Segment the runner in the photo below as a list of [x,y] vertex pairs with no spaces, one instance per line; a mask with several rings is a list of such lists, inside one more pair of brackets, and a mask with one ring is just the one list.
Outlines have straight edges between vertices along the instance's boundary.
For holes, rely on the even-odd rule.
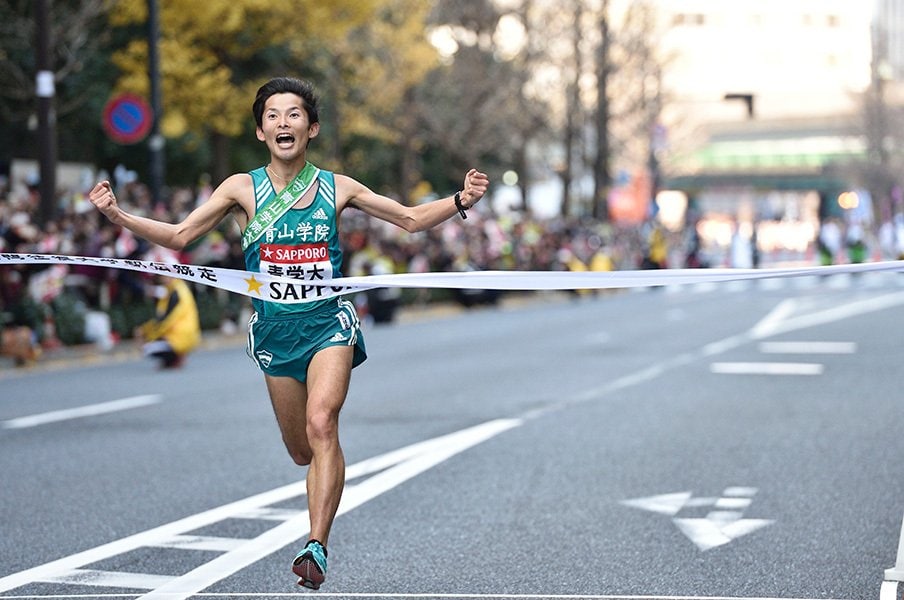
[[[424,231],[458,214],[462,217],[487,192],[488,176],[472,168],[465,176],[462,190],[451,196],[410,208],[375,192],[348,176],[320,170],[305,160],[308,143],[319,134],[318,100],[310,82],[293,78],[273,78],[259,89],[252,108],[256,124],[256,136],[270,151],[269,163],[253,171],[232,175],[220,184],[209,197],[180,223],[171,224],[128,213],[118,205],[109,181],[99,182],[88,195],[93,204],[111,221],[156,244],[179,251],[213,229],[231,213],[242,231],[246,269],[311,281],[341,277],[342,251],[339,244],[338,223],[342,210],[351,207],[411,232]],[[366,353],[359,320],[351,301],[329,296],[328,288],[317,287],[325,297],[312,303],[280,304],[253,299],[254,314],[249,324],[248,352],[263,373],[284,444],[296,464],[308,467],[306,482],[310,519],[310,539],[293,560],[293,570],[302,585],[317,590],[324,580],[327,567],[327,542],[344,486],[345,463],[339,440],[338,417],[348,391],[351,369],[365,360]]]

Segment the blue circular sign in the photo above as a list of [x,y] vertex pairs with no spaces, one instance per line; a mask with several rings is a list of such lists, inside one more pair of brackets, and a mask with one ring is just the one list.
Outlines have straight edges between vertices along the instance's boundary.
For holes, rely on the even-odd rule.
[[103,112],[103,126],[108,136],[114,141],[121,144],[132,144],[142,141],[150,131],[153,119],[153,113],[147,102],[139,95],[125,93],[112,98],[106,105]]

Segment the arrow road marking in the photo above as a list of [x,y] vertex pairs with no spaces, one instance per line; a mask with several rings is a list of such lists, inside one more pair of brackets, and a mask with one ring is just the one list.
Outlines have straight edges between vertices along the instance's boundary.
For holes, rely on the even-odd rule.
[[754,519],[739,519],[726,524],[721,524],[709,518],[690,518],[686,519],[677,519],[673,520],[680,530],[703,551],[729,543],[733,540],[772,523],[772,520]]
[[673,516],[679,512],[691,498],[693,492],[679,492],[674,493],[622,501],[623,505],[629,506],[652,512]]
[[773,523],[775,521],[763,519],[743,519],[743,512],[751,503],[758,489],[749,487],[728,487],[719,498],[709,498],[693,497],[691,492],[679,492],[621,501],[621,504],[639,509],[675,517],[684,508],[712,506],[714,508],[704,518],[672,518],[673,523],[702,551],[721,546]]

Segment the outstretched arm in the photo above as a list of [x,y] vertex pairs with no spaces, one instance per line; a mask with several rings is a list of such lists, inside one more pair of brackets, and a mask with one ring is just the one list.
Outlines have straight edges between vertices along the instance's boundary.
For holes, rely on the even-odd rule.
[[179,251],[215,228],[230,211],[241,205],[238,200],[241,195],[242,187],[245,183],[244,178],[248,179],[247,185],[251,186],[249,175],[234,175],[226,180],[213,192],[208,200],[196,208],[180,223],[172,224],[129,213],[123,210],[118,204],[109,181],[101,181],[87,195],[96,208],[113,223],[122,226],[150,242]]
[[[412,233],[429,229],[457,214],[458,210],[455,204],[454,195],[413,207],[405,206],[394,200],[376,193],[350,177],[336,174],[337,195],[340,200],[340,210],[347,206],[355,207],[374,217],[394,224]],[[460,203],[466,211],[481,199],[488,189],[489,181],[485,174],[475,169],[470,169],[464,179],[464,185],[460,193]]]

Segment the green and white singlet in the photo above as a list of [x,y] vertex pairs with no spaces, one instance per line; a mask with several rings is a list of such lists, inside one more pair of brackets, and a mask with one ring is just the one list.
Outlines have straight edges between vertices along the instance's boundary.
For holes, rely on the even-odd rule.
[[[335,196],[335,182],[333,173],[321,170],[317,176],[315,197],[308,207],[290,209],[244,250],[246,269],[252,272],[260,272],[308,282],[310,286],[302,286],[302,293],[329,295],[329,289],[318,289],[317,283],[342,276],[340,270],[343,258],[339,238]],[[263,299],[252,298],[254,310],[263,317],[302,313],[316,310],[324,305],[325,300],[287,304],[268,302]],[[250,172],[255,190],[255,208],[257,212],[276,199],[276,193],[264,167]]]
[[[291,303],[268,302],[265,298],[252,298],[254,313],[249,324],[248,353],[262,371],[275,376],[290,376],[305,382],[309,361],[317,351],[330,346],[347,345],[355,347],[354,367],[364,361],[366,354],[358,316],[351,301],[321,285],[323,281],[341,277],[342,251],[339,238],[334,173],[321,170],[317,176],[315,196],[312,202],[304,208],[291,208],[262,232],[261,236],[244,249],[246,270],[299,280],[302,285],[270,286],[269,293],[292,294],[294,299],[315,300]],[[264,167],[250,171],[254,187],[256,212],[260,212],[278,197]]]

